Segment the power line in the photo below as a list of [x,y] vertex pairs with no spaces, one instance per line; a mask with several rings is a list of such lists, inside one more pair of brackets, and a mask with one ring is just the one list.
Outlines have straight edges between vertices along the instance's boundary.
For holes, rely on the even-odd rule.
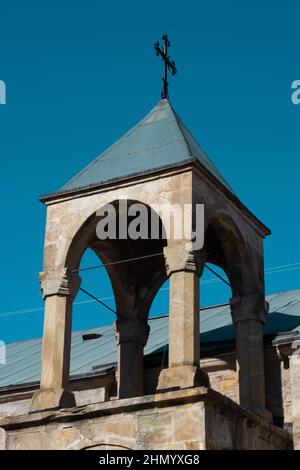
[[228,306],[231,304],[227,302],[227,303],[218,304],[210,306],[204,307],[202,307],[198,310],[202,311],[211,310],[211,309],[223,307]]
[[[15,316],[33,313],[40,312],[44,311],[44,306],[39,307],[35,307],[26,309],[13,310],[13,311],[0,312],[0,318],[7,318]],[[107,300],[115,300],[115,296],[101,297],[103,298],[95,297],[90,295],[91,300],[79,301],[73,303],[73,306],[84,305],[98,301],[99,302]],[[208,280],[201,281],[201,285],[214,283],[216,282],[220,282],[219,279],[210,279]],[[156,295],[160,293],[165,291],[169,291],[169,287],[159,289]],[[124,297],[130,294],[121,294],[122,297]]]
[[[158,256],[165,256],[162,252],[158,253],[153,254],[130,258],[123,260],[119,260],[112,262],[108,263],[104,263],[100,265],[96,265],[72,270],[72,272],[78,272],[96,269],[100,269],[108,266],[125,263],[140,260]],[[282,268],[288,268],[287,271],[296,269],[300,269],[300,262],[296,262],[288,264],[281,265],[265,269],[265,273],[276,272]],[[223,278],[215,271],[206,264],[205,266],[221,280],[227,282],[224,278]]]
[[220,275],[206,264],[205,267],[214,274],[222,281],[230,287],[231,287],[230,283],[226,280]]
[[97,265],[89,267],[84,268],[80,268],[72,271],[73,272],[80,272],[94,269],[98,269],[103,268],[107,266],[110,266],[118,264],[130,262],[138,260],[145,259],[157,256],[163,256],[163,253],[154,253],[156,254],[152,254],[138,257],[128,258],[129,259],[114,261],[116,262],[105,263],[101,265]]
[[97,302],[101,305],[103,306],[112,312],[116,314],[121,317],[121,315],[118,315],[117,312],[102,301],[84,289],[80,287],[79,286],[79,290],[80,290]]
[[300,268],[300,266],[295,266],[297,267],[293,267],[284,269],[278,269],[270,271],[265,272],[265,274],[272,274],[284,272],[289,271],[299,270]]
[[[23,309],[5,312],[0,313],[0,319],[2,318],[6,318],[11,316],[15,316],[23,314],[27,314],[32,313],[44,311],[44,306],[39,307],[26,309]],[[95,301],[94,296],[90,299],[92,300],[78,301],[73,303],[73,306],[81,305],[85,304],[94,303]],[[115,300],[115,296],[111,296],[107,297],[97,298],[98,301],[111,300]],[[163,288],[162,288],[156,293],[158,294],[163,291],[167,291],[170,289],[167,287]],[[122,296],[126,296],[131,294],[122,294]]]
[[[203,307],[199,308],[199,312],[203,311],[210,310],[217,308],[225,307],[230,305],[229,303],[226,303],[222,304],[218,304],[206,307]],[[200,315],[200,323],[201,325],[205,322],[217,316],[220,316],[220,312],[217,312],[210,316],[202,319]],[[164,314],[166,315],[162,315],[151,317],[149,317],[148,320],[149,321],[157,320],[163,318],[169,318],[169,314]],[[100,335],[103,337],[111,337],[111,334],[106,334],[104,333]],[[162,327],[154,331],[156,332],[164,329],[165,327],[166,326],[162,326]],[[165,363],[163,359],[162,364]],[[108,327],[111,325],[107,325]]]
[[[281,265],[265,269],[265,274],[272,274],[291,271],[298,270],[300,269],[300,262],[292,263],[284,265]],[[7,317],[38,312],[44,310],[43,306],[39,307],[36,307],[24,309],[19,309],[17,310],[0,312],[0,318],[7,318]],[[203,285],[215,283],[222,280],[217,278],[221,277],[215,273],[219,277],[205,280],[199,282]],[[92,300],[74,302],[73,305],[78,305],[87,304],[96,301],[93,297]],[[104,297],[97,300],[114,300],[114,297]],[[170,290],[167,288],[162,288],[158,292]],[[82,268],[85,269],[93,269],[93,267],[89,268]],[[155,254],[155,256],[162,254],[160,252],[159,254]],[[105,267],[103,265],[96,267]],[[281,269],[285,267],[287,269]],[[153,254],[149,256],[154,256]],[[213,270],[210,268],[211,272]],[[144,258],[140,257],[139,259]],[[126,294],[122,294],[125,296]]]
[[295,262],[297,263],[292,263],[279,266],[278,266],[271,268],[266,268],[265,271],[269,271],[275,269],[285,268],[295,266],[299,266],[300,264],[300,262]]

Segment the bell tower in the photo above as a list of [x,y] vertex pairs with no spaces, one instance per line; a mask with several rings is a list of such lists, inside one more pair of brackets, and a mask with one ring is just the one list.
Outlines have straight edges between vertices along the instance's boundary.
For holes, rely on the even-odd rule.
[[[236,347],[241,405],[266,417],[263,338],[263,326],[267,318],[268,306],[265,301],[264,280],[263,238],[271,232],[242,203],[208,158],[172,107],[168,99],[162,99],[145,118],[57,192],[43,196],[41,200],[46,205],[47,213],[43,271],[40,275],[42,292],[45,303],[45,313],[40,390],[35,393],[32,403],[32,411],[45,409],[75,406],[75,399],[68,387],[70,352],[72,305],[81,281],[78,271],[81,256],[90,247],[107,267],[116,300],[116,320],[115,325],[118,354],[118,398],[125,398],[143,395],[143,350],[149,335],[148,314],[153,298],[165,280],[170,278],[169,321],[169,355],[168,368],[162,371],[158,383],[158,391],[197,386],[200,382],[199,363],[201,348],[199,337],[199,282],[205,263],[209,262],[221,267],[227,274],[232,290],[231,303],[232,319],[236,329]],[[164,237],[133,239],[121,237],[104,240],[97,238],[97,224],[101,218],[98,213],[109,205],[116,208],[115,216],[118,220],[122,215],[121,203],[126,201],[129,211],[137,202],[147,208],[152,220],[156,219],[163,231],[171,221],[176,224],[176,216],[171,211],[170,220],[163,214],[157,212],[157,208],[165,204],[189,207],[190,225],[180,240],[171,233],[169,238]],[[193,244],[193,230],[196,225],[203,231],[204,241],[200,247]],[[197,208],[200,204],[204,209],[204,217],[199,219]]]

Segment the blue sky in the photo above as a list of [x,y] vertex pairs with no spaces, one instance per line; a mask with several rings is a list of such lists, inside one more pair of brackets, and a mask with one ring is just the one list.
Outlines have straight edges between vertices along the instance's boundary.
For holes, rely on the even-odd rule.
[[[158,102],[161,85],[161,64],[153,50],[153,44],[164,32],[168,33],[172,46],[169,52],[176,61],[178,75],[171,80],[170,96],[174,108],[241,199],[273,232],[265,241],[265,268],[299,263],[266,276],[267,293],[299,287],[300,259],[299,246],[300,107],[291,103],[291,82],[300,78],[299,31],[300,4],[296,1],[250,1],[200,0],[172,1],[101,0],[0,1],[1,18],[0,39],[0,78],[7,84],[7,104],[0,106],[1,209],[1,263],[0,338],[8,342],[42,335],[43,315],[38,276],[42,266],[45,208],[38,200],[39,195],[56,190],[145,115]],[[74,309],[73,328],[77,329],[109,323],[114,318],[95,303],[77,304]],[[84,274],[83,285],[96,296],[111,297],[111,289],[104,270]],[[201,305],[228,301],[229,291],[220,283],[207,283],[202,286]],[[151,314],[167,313],[167,284],[155,301]],[[87,253],[82,263],[88,265],[96,260]],[[88,300],[82,295],[78,295],[77,302]],[[15,315],[15,311],[31,310],[25,313]],[[207,281],[214,276],[206,274]]]

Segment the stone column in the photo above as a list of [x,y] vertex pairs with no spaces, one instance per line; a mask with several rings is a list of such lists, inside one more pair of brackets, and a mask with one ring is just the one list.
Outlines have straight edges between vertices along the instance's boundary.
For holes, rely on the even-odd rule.
[[41,288],[45,304],[44,327],[42,353],[42,361],[40,390],[33,395],[31,406],[31,411],[58,408],[70,407],[76,405],[74,395],[67,390],[69,375],[71,340],[72,310],[73,300],[77,293],[81,281],[80,277],[70,272],[65,268],[40,273]]
[[199,280],[200,274],[199,263],[194,254],[187,252],[180,247],[165,250],[168,271],[170,277],[169,320],[169,368],[162,370],[159,379],[158,390],[177,388],[185,388],[200,385],[200,371],[199,367],[200,355],[200,340],[199,323],[200,319],[199,308]]
[[290,370],[291,392],[292,404],[293,426],[293,441],[295,450],[300,450],[300,341],[297,341],[292,344],[292,353],[290,356]]
[[0,450],[6,450],[6,431],[2,428],[0,428]]
[[288,359],[289,363],[290,381],[290,393],[292,405],[291,407],[292,415],[293,429],[292,429],[294,449],[296,450],[300,450],[300,340],[296,340],[289,344],[279,345],[278,348],[280,356],[283,360]]
[[170,276],[169,325],[169,368],[185,366],[198,366],[200,358],[199,323],[199,276],[195,269],[190,271],[183,271],[175,272]]
[[268,305],[264,298],[258,294],[248,294],[235,297],[230,301],[233,322],[236,328],[236,343],[237,365],[239,380],[239,397],[240,405],[253,411],[271,421],[271,414],[266,409],[264,362],[263,323],[265,323],[268,310]]
[[144,363],[143,350],[148,338],[150,328],[146,321],[135,318],[119,318],[115,323],[115,330],[118,349],[118,399],[142,396],[144,391]]

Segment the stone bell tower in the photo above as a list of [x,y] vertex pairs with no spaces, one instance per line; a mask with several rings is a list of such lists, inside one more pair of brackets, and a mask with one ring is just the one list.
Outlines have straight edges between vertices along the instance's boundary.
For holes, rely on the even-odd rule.
[[[264,294],[263,238],[270,232],[241,202],[202,150],[173,109],[168,99],[162,99],[143,120],[57,192],[41,197],[47,208],[47,216],[43,271],[40,275],[42,292],[45,303],[45,313],[40,390],[35,393],[32,403],[32,411],[54,408],[76,406],[75,399],[68,386],[69,374],[72,304],[80,285],[78,270],[81,257],[87,248],[91,248],[102,262],[106,263],[115,296],[117,314],[115,323],[118,352],[118,399],[143,395],[143,350],[149,335],[148,313],[155,295],[166,279],[170,278],[169,321],[169,353],[168,368],[161,372],[157,388],[161,392],[172,389],[190,388],[199,384],[199,362],[201,351],[199,339],[199,280],[206,262],[219,266],[226,272],[232,289],[231,308],[233,322],[236,328],[236,347],[241,405],[266,417],[263,339],[263,327],[268,310]],[[117,207],[119,201],[126,201],[129,207],[134,203],[142,203],[153,213],[158,205],[190,204],[190,231],[180,240],[174,237],[138,240],[120,238],[101,240],[96,236],[97,211],[110,203]],[[192,229],[197,221],[196,204],[204,204],[204,246],[195,250],[192,243]],[[162,226],[167,224],[162,215],[156,214]],[[129,258],[141,258],[131,263],[121,263]]]

